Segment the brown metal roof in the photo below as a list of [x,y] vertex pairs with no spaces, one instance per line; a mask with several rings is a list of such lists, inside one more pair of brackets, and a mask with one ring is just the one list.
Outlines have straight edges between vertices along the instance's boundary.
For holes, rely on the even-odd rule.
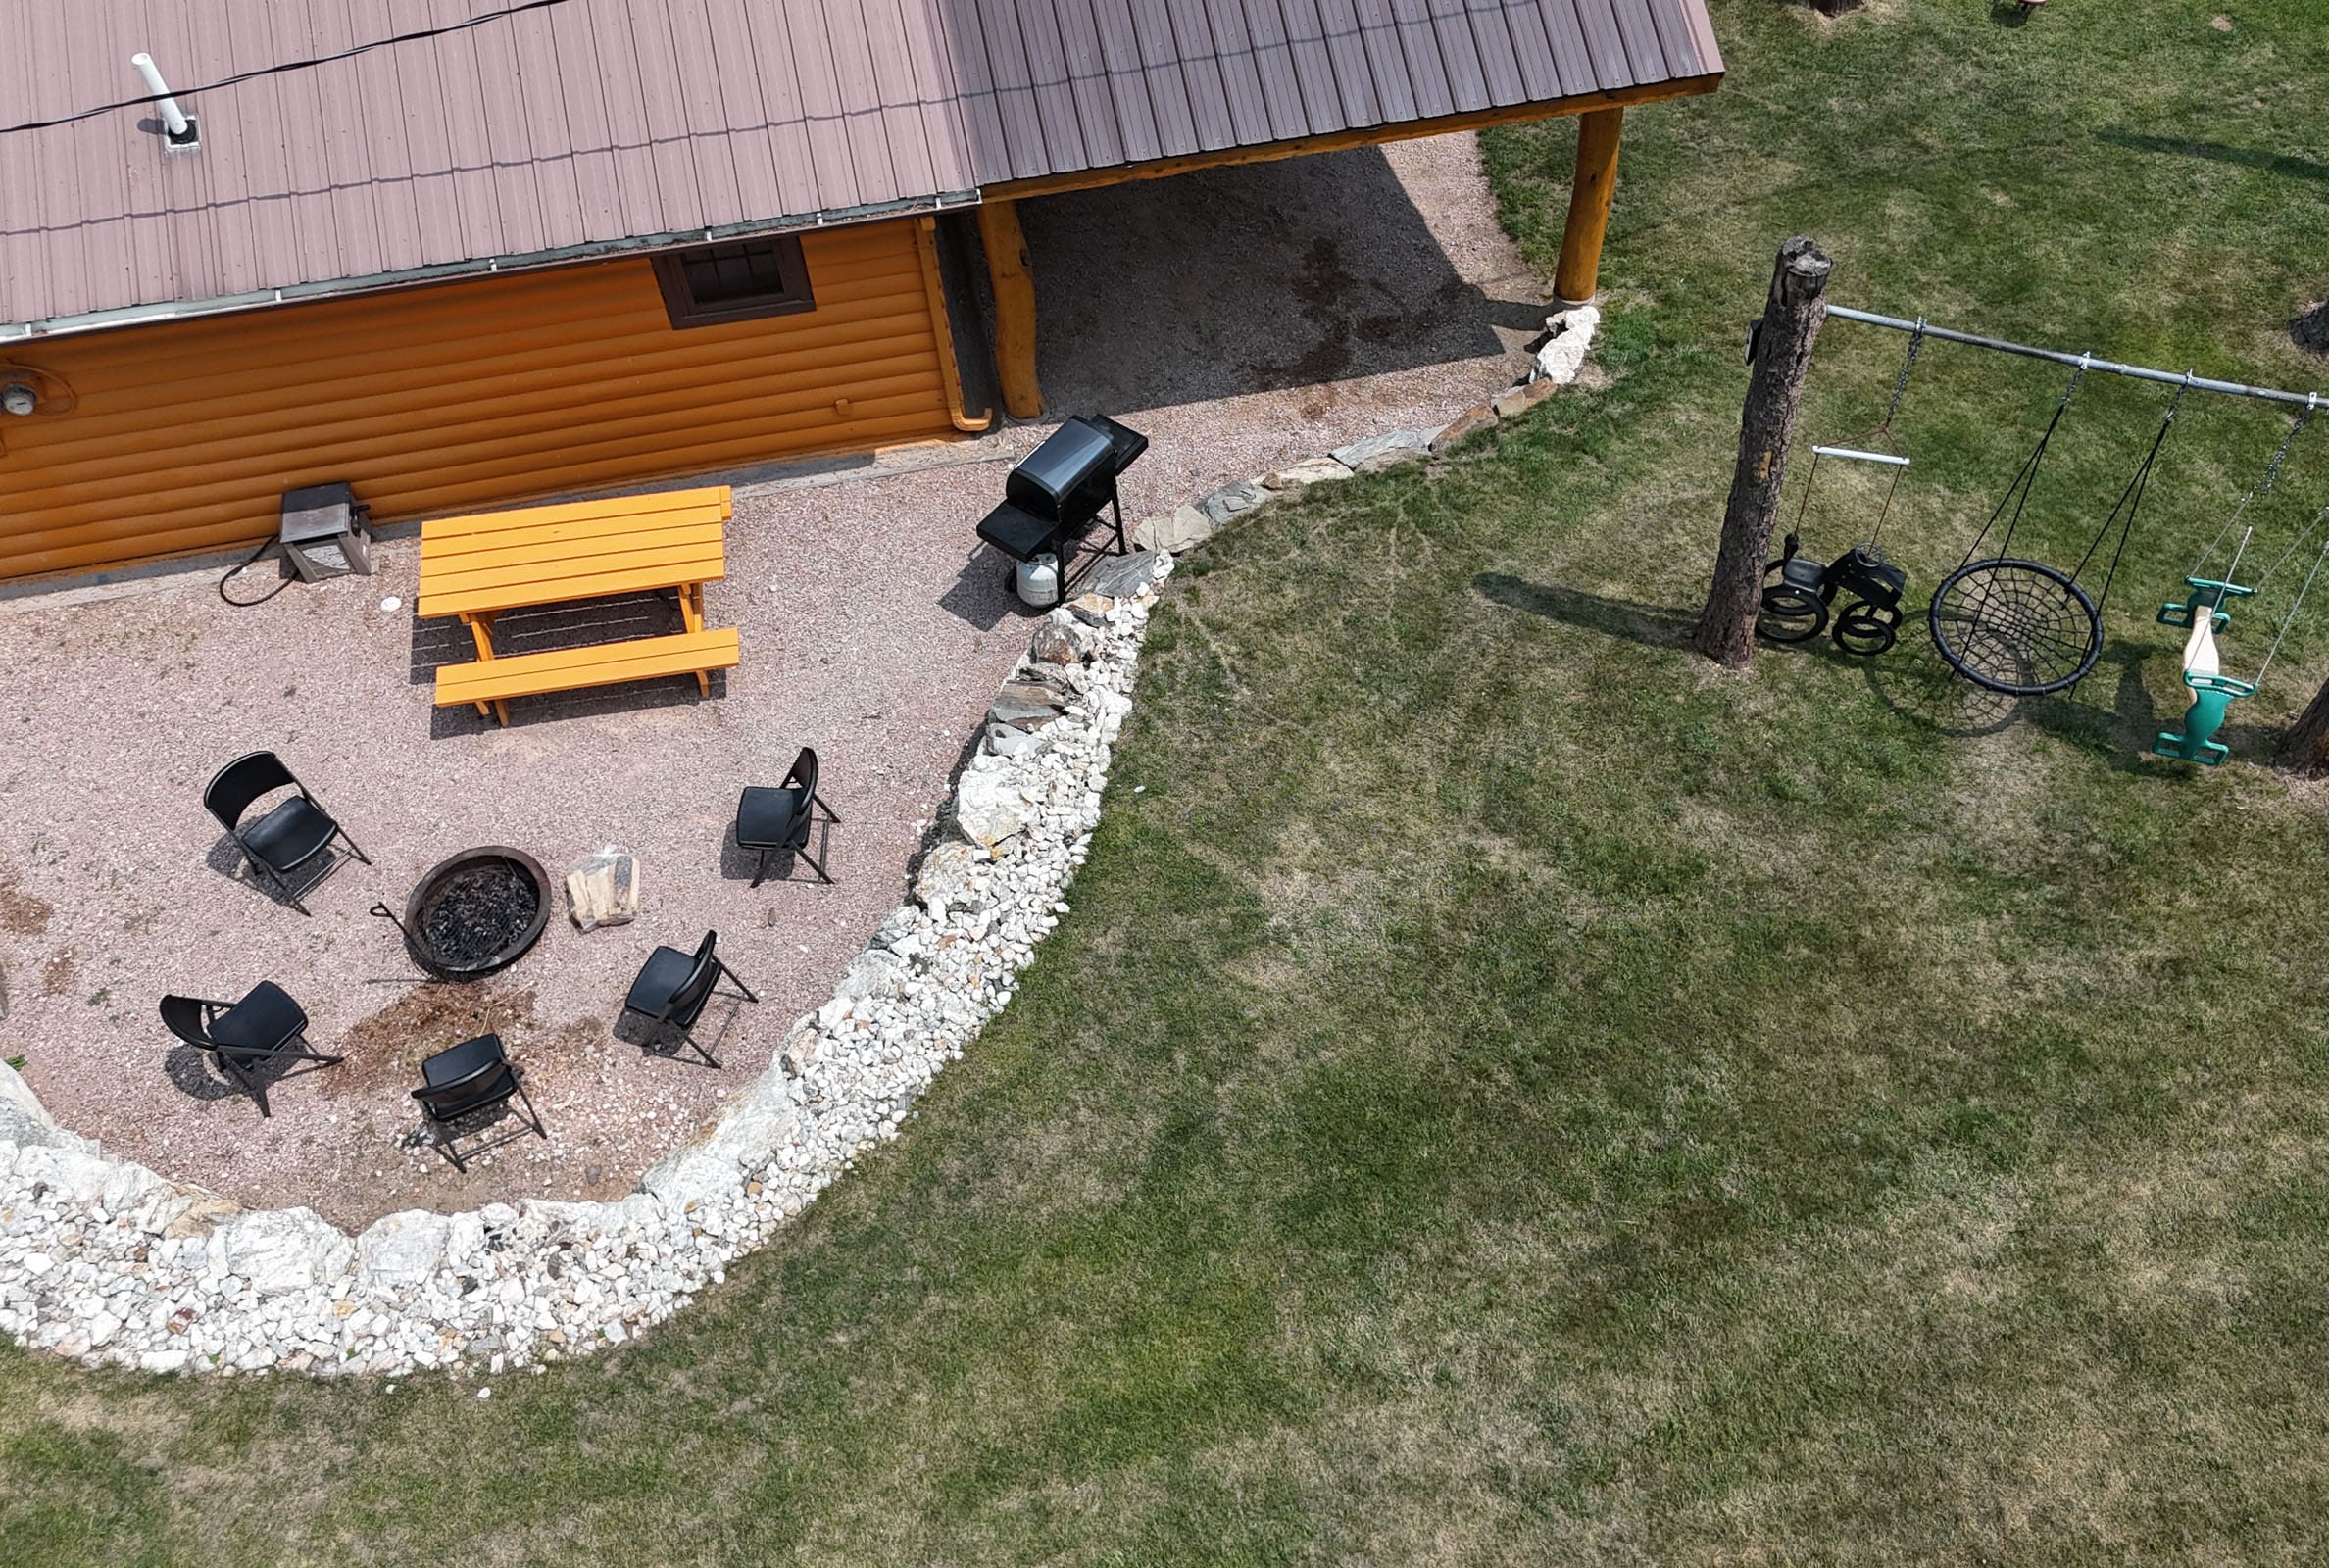
[[938,0],[944,7],[982,184],[989,185],[1548,102],[1719,74],[1723,67],[1702,0]]
[[0,64],[0,124],[41,120],[142,94],[129,57],[150,52],[201,129],[200,152],[165,156],[150,109],[122,110],[74,124],[0,136],[0,325],[168,302],[201,301],[719,228],[807,222],[975,191],[945,41],[929,0],[577,0],[447,35],[197,95],[187,89],[258,67],[312,57],[504,7],[496,0],[16,0]]
[[200,152],[166,155],[150,109],[118,110],[68,125],[0,135],[0,335],[99,324],[149,307],[236,305],[696,237],[862,218],[969,196],[983,186],[1631,88],[1721,71],[1701,0],[569,0],[443,36],[197,94],[202,83],[502,9],[493,0],[15,0],[11,46],[0,51],[0,122],[45,120],[140,94],[128,57],[149,51],[201,125]]

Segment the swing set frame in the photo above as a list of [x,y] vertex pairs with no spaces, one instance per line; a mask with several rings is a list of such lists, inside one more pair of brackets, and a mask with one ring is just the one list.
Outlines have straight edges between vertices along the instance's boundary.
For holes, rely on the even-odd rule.
[[[1913,320],[1829,304],[1828,317],[1913,334],[1911,352],[1927,338],[2068,366],[2074,372],[2043,436],[1957,568],[1936,590],[1927,612],[1938,648],[1957,672],[1984,687],[2016,696],[2042,695],[2074,687],[2091,670],[2102,650],[2102,612],[2154,466],[2185,394],[2194,391],[2292,405],[2300,409],[2294,427],[2269,464],[2259,486],[2253,487],[2186,580],[2193,591],[2188,602],[2161,608],[2161,622],[2188,625],[2193,614],[2205,614],[2210,631],[2226,622],[2223,600],[2251,592],[2232,583],[2201,580],[2206,561],[2255,499],[2267,492],[2296,438],[2322,400],[2319,392],[2301,393],[2102,359],[1935,325],[1921,316]],[[2091,370],[2169,385],[2176,389],[2146,459],[2072,572],[2010,557],[2011,538],[2047,446],[2085,374]],[[1979,591],[1959,613],[1977,639],[1993,640],[1981,623],[1999,572],[2012,576],[2025,598],[2054,593],[2063,612],[2080,612],[2090,630],[2073,667],[2041,680],[2015,680],[1982,669],[1970,655],[1954,651],[1944,627],[1943,602],[1953,588],[1979,578]],[[2091,599],[2077,581],[2115,522],[2121,530],[2100,597]],[[2186,677],[2196,692],[2225,700],[2252,695],[2263,678],[2261,668],[2255,682],[2242,682],[2207,670],[2198,682]],[[2013,515],[1999,556],[1977,562],[1972,558],[2011,503]],[[2281,625],[2282,637],[2295,613],[2295,604]]]
[[1922,319],[1911,320],[1830,304],[1825,313],[1831,318],[1919,334],[1926,337],[2003,353],[2054,362],[2061,365],[2217,394],[2317,408],[2323,399],[2319,392],[2300,393],[2165,370],[2040,347],[1940,327]]

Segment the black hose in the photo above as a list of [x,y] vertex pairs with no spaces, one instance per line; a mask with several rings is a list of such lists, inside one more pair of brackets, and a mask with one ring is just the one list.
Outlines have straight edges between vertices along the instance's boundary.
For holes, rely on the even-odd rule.
[[229,569],[217,583],[218,596],[225,603],[236,608],[247,608],[266,603],[295,581],[296,577],[286,577],[273,588],[256,599],[245,601],[233,599],[226,591],[226,585],[230,580],[256,564],[266,552],[277,543],[273,538],[262,542],[246,560]]

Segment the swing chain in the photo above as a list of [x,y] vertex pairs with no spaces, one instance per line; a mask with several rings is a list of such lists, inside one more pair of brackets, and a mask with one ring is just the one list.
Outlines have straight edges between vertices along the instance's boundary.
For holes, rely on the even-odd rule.
[[2305,597],[2321,569],[2323,563],[2329,560],[2329,541],[2324,541],[2314,564],[2284,616],[2274,641],[2269,649],[2253,684],[2259,689],[2264,685],[2266,675]]
[[2258,486],[2252,490],[2250,499],[2259,499],[2270,494],[2280,471],[2298,436],[2304,427],[2313,411],[2312,397],[2308,395],[2308,401],[2296,415],[2289,433],[2269,460]]
[[[2317,405],[2318,396],[2309,393],[2305,404],[2299,410],[2287,434],[2267,463],[2260,478],[2240,501],[2231,516],[2208,545],[2188,575],[2192,577],[2202,576],[2207,562],[2252,505],[2271,494],[2287,458]],[[2289,558],[2285,552],[2282,560],[2274,564],[2273,571]],[[2301,547],[2304,535],[2290,550]]]
[[2167,407],[2150,452],[2098,531],[2087,552],[2070,575],[2075,584],[2105,538],[2112,520],[2117,519],[2125,509],[2120,537],[2112,557],[2101,591],[2094,600],[2098,618],[2107,600],[2159,454],[2175,420],[2180,404],[2196,377],[2189,369]]
[[2254,586],[2259,590],[2270,582],[2282,567],[2307,543],[2329,517],[2329,506],[2324,506],[2307,525],[2258,578]]
[[1889,435],[1895,417],[1904,398],[1913,367],[1916,363],[1924,343],[1927,326],[1925,318],[1920,316],[1915,322],[1907,353],[1896,378],[1884,418],[1879,428]]
[[2068,408],[2092,363],[2091,350],[2082,353],[2057,405],[2057,415]]

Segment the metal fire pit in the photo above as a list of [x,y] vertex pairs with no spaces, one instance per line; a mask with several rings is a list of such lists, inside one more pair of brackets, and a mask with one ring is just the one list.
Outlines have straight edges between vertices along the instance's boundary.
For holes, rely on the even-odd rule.
[[385,904],[374,904],[370,913],[398,924],[417,962],[441,978],[471,980],[501,970],[526,953],[542,935],[552,909],[549,880],[542,866],[524,852],[502,845],[466,850],[435,866],[413,891],[401,921]]

